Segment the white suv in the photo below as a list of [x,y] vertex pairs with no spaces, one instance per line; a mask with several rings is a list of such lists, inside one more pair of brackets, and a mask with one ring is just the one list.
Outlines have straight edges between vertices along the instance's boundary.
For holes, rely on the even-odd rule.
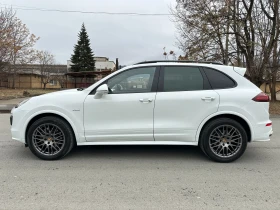
[[269,97],[244,77],[246,69],[223,65],[215,63],[200,62],[149,61],[126,67],[109,75],[86,89],[78,89],[66,90],[34,97],[21,103],[12,110],[11,121],[12,138],[26,144],[35,155],[42,159],[49,160],[59,159],[69,153],[74,146],[91,145],[187,145],[200,146],[203,152],[210,158],[219,162],[230,162],[235,160],[243,154],[249,141],[269,141],[272,134],[272,124],[269,118]]

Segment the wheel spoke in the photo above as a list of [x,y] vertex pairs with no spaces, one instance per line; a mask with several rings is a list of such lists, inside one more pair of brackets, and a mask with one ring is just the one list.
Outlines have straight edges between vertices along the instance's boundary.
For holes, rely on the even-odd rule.
[[65,144],[65,136],[63,132],[57,125],[50,123],[44,123],[46,124],[39,125],[34,131],[32,135],[32,141],[37,151],[44,155],[54,155],[61,151],[63,148]]
[[242,145],[242,137],[240,131],[235,127],[231,125],[223,125],[216,127],[210,134],[209,140],[209,144],[210,148],[214,154],[220,157],[227,158],[225,157],[230,157],[237,153],[240,149]]

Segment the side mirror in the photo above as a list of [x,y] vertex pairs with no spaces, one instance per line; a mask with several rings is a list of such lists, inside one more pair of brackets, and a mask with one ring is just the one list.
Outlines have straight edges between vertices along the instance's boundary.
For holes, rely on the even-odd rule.
[[96,91],[94,98],[96,99],[100,99],[104,94],[108,94],[109,90],[107,84],[102,84],[104,85],[99,86]]

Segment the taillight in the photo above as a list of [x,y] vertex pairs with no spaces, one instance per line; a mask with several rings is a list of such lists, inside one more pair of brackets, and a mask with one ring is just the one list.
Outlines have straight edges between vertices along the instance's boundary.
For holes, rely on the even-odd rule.
[[262,92],[260,93],[252,99],[253,101],[260,102],[269,102],[269,96]]

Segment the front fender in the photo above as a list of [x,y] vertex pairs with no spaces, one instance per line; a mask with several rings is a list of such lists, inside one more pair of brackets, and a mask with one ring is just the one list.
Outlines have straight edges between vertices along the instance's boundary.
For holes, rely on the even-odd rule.
[[65,119],[71,126],[74,132],[75,137],[77,142],[84,142],[85,140],[84,134],[84,130],[82,126],[83,124],[82,119],[83,121],[82,110],[80,110],[80,116],[81,114],[80,118],[77,113],[74,114],[69,111],[65,110],[55,106],[42,106],[44,107],[39,107],[31,110],[30,112],[26,113],[26,119],[24,120],[23,131],[21,138],[25,140],[26,133],[27,131],[27,127],[31,120],[35,117],[42,114],[54,114],[59,116]]

